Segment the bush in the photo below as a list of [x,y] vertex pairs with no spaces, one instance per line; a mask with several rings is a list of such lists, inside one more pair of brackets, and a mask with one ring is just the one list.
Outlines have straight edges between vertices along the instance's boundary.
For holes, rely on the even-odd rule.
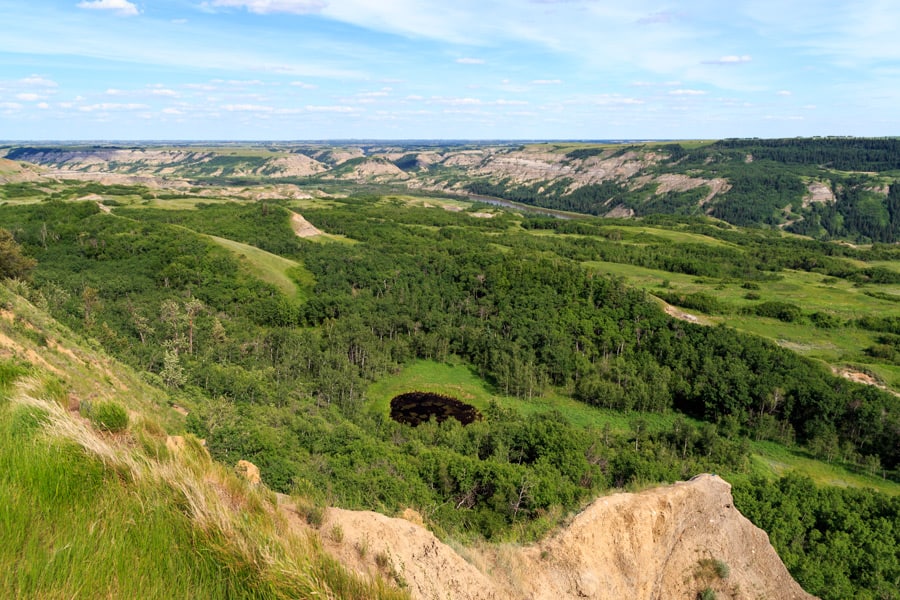
[[800,307],[790,303],[775,301],[761,303],[752,309],[758,316],[773,318],[786,322],[794,322],[799,321],[802,317],[802,312]]
[[115,402],[109,401],[108,402],[86,403],[82,403],[82,411],[93,424],[99,429],[111,432],[118,432],[127,428],[129,420],[127,412],[124,407]]
[[840,327],[842,323],[839,317],[828,313],[820,312],[815,312],[810,315],[811,321],[815,327],[828,329]]

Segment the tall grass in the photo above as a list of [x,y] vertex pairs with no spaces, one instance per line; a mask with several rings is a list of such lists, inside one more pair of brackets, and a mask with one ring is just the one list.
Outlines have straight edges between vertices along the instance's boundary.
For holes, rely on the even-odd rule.
[[255,489],[212,460],[196,440],[187,440],[179,450],[148,455],[140,448],[149,446],[144,438],[157,436],[164,447],[166,434],[145,417],[131,426],[140,430],[116,434],[100,432],[56,402],[39,398],[40,379],[25,377],[12,389],[11,379],[22,376],[24,369],[0,361],[0,598],[84,598],[199,599],[244,598],[255,599],[310,598],[403,598],[402,594],[381,581],[366,582],[348,573],[308,535],[289,530],[276,510],[274,495],[264,489]]

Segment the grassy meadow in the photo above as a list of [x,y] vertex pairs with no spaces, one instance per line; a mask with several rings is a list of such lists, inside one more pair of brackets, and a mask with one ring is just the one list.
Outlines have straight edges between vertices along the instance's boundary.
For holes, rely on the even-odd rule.
[[[444,362],[421,360],[405,367],[400,373],[373,383],[367,390],[368,410],[386,415],[390,414],[390,401],[394,396],[411,391],[433,392],[449,396],[470,404],[483,412],[491,403],[529,415],[558,410],[573,425],[600,431],[606,429],[612,434],[632,435],[634,422],[639,418],[649,431],[669,428],[676,417],[674,413],[654,414],[627,413],[589,406],[552,389],[542,397],[527,401],[497,394],[489,383],[477,375],[472,368],[456,360]],[[893,495],[900,495],[900,484],[884,479],[876,474],[864,473],[852,466],[818,460],[801,450],[766,441],[751,441],[751,462],[748,473],[721,473],[725,478],[737,482],[746,480],[749,475],[756,474],[772,479],[794,472],[810,477],[819,485],[830,486],[869,488]],[[696,425],[701,422],[688,419]]]

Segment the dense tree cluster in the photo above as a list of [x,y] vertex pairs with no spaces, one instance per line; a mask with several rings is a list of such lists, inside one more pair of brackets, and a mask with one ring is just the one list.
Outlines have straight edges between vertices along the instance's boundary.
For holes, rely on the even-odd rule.
[[754,523],[767,531],[771,541],[791,573],[807,591],[826,600],[841,600],[847,598],[897,598],[900,582],[900,497],[886,495],[869,490],[847,489],[838,487],[818,488],[811,480],[795,475],[789,475],[773,482],[757,478],[734,486],[735,506]]

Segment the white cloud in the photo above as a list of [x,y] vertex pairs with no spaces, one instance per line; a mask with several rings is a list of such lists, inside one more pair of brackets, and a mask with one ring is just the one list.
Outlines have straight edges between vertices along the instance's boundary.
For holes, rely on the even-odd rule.
[[114,96],[124,95],[126,92],[123,90],[118,89],[114,88],[110,88],[105,91],[106,96],[107,95]]
[[530,102],[519,100],[515,100],[499,99],[492,103],[494,104],[504,106],[515,106],[528,105]]
[[538,79],[530,81],[533,85],[558,85],[563,82],[559,79]]
[[323,0],[212,0],[212,2],[207,2],[203,5],[210,7],[237,8],[244,8],[250,12],[260,14],[282,13],[301,14],[319,13],[328,4]]
[[698,96],[705,95],[708,93],[706,91],[693,89],[677,89],[669,92],[669,95],[678,96]]
[[178,92],[170,89],[164,88],[157,88],[151,90],[151,94],[155,96],[175,97],[179,96]]
[[640,99],[630,97],[626,97],[616,94],[603,94],[594,99],[595,103],[601,105],[641,105],[645,104],[645,101]]
[[791,96],[792,94],[792,92],[787,90],[781,90],[777,92],[776,95],[781,96]]
[[22,108],[22,105],[20,103],[8,102],[0,102],[0,109],[17,110]]
[[37,75],[33,75],[19,80],[19,83],[28,86],[51,88],[55,88],[59,85],[54,81],[50,80]]
[[448,98],[433,96],[429,101],[432,103],[452,105],[453,106],[469,105],[470,106],[483,104],[480,99],[468,97],[460,98]]
[[484,59],[469,57],[456,58],[455,62],[461,64],[479,65],[485,63]]
[[681,81],[650,82],[644,81],[635,81],[630,84],[633,87],[677,87],[682,85]]
[[49,109],[49,104],[45,102],[41,102],[36,105],[37,107],[38,108],[44,110]]
[[733,65],[747,63],[752,61],[752,57],[749,55],[726,55],[728,56],[723,56],[716,60],[703,61],[703,64],[722,65]]
[[313,105],[308,105],[304,108],[310,112],[328,112],[347,113],[359,110],[358,108],[342,105],[317,106]]
[[149,108],[147,105],[135,103],[98,103],[94,104],[81,106],[77,109],[83,112],[108,111],[122,111],[143,110]]
[[271,112],[274,110],[271,106],[248,104],[229,104],[222,107],[225,110],[231,112]]
[[117,15],[124,16],[135,16],[141,14],[136,5],[127,0],[85,0],[77,4],[78,8],[93,10],[107,10],[114,11]]
[[20,93],[16,95],[17,100],[28,101],[34,101],[42,99],[41,95],[33,93]]
[[162,111],[163,114],[170,115],[182,115],[184,114],[182,110],[176,108],[172,108],[171,107],[167,108],[164,108]]
[[200,84],[191,83],[182,85],[184,88],[205,91],[213,91],[219,89],[215,86],[210,84]]
[[300,81],[292,81],[290,84],[291,86],[298,87],[302,89],[317,89],[318,87],[317,85],[304,82]]

